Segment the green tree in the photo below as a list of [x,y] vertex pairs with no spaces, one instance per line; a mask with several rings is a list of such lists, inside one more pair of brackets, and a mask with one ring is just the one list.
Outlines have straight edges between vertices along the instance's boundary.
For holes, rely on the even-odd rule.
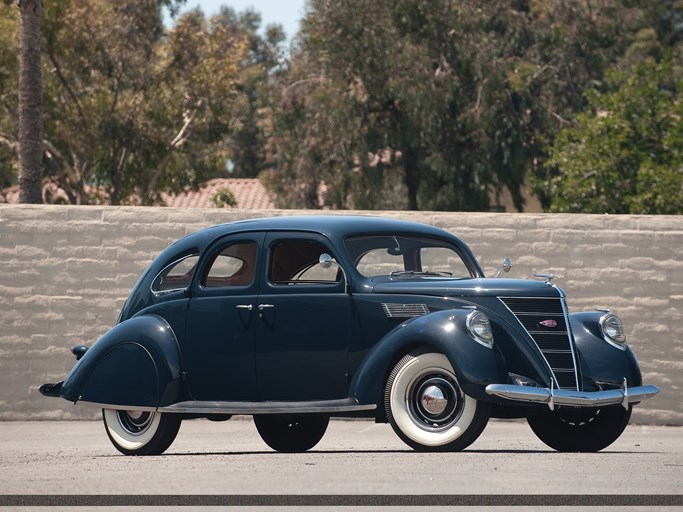
[[557,169],[547,163],[548,151],[553,144],[556,134],[563,128],[572,123],[576,115],[589,107],[583,92],[588,88],[600,87],[606,71],[620,59],[633,40],[634,35],[643,24],[643,13],[633,0],[589,0],[578,2],[567,0],[552,2],[539,0],[528,2],[533,18],[534,43],[526,60],[534,65],[520,69],[519,77],[526,85],[527,97],[531,99],[532,130],[526,140],[533,155],[527,170],[533,192],[539,197],[544,208],[549,208],[552,196],[550,183]]
[[520,188],[529,174],[537,176],[537,190],[546,194],[549,173],[545,163],[547,148],[555,133],[586,105],[582,92],[588,84],[600,79],[612,59],[621,55],[632,38],[632,26],[638,22],[638,8],[626,8],[621,0],[479,2],[400,0],[331,2],[312,0],[302,27],[298,51],[293,55],[276,118],[274,142],[278,150],[278,169],[270,178],[283,204],[317,207],[322,183],[327,187],[326,201],[331,207],[488,210],[490,196],[506,187],[512,192],[517,209],[524,208]]
[[[196,187],[207,179],[225,174],[232,149],[230,135],[236,129],[234,122],[241,65],[247,59],[248,41],[244,32],[237,33],[218,16],[207,20],[199,10],[183,14],[169,31],[162,23],[162,8],[169,8],[173,13],[184,0],[43,0],[42,38],[44,105],[44,152],[45,174],[64,190],[70,203],[102,202],[148,204],[160,202],[160,191],[180,191],[187,187]],[[18,133],[16,91],[16,56],[9,35],[18,33],[18,18],[4,1],[0,13],[0,42],[8,41],[0,50],[0,166],[4,186],[13,181],[16,171]],[[93,190],[105,193],[93,195]]]
[[273,160],[269,150],[269,142],[272,131],[272,108],[277,77],[284,72],[284,43],[286,38],[281,25],[268,25],[261,35],[261,15],[251,9],[239,13],[228,7],[221,7],[219,21],[237,37],[246,38],[248,49],[246,57],[240,63],[239,79],[236,85],[237,93],[233,110],[233,120],[228,140],[230,148],[231,176],[238,178],[253,178],[273,165]]
[[559,212],[658,214],[683,214],[683,106],[680,93],[683,82],[672,73],[672,62],[667,58],[660,64],[651,59],[626,72],[617,70],[609,74],[606,90],[602,92],[588,90],[587,97],[591,109],[577,117],[576,124],[561,131],[551,151],[550,165],[555,165],[559,173],[552,181],[552,211]]
[[[440,36],[445,45],[454,44],[453,38],[443,36],[449,27],[441,19],[454,20],[449,2],[416,3],[409,5],[384,1],[372,3],[357,0],[337,3],[314,1],[302,27],[300,51],[292,60],[288,82],[283,89],[281,108],[276,119],[276,143],[278,147],[278,174],[272,177],[281,194],[293,203],[313,207],[319,206],[318,192],[323,182],[326,188],[326,200],[332,207],[378,208],[429,208],[431,198],[424,195],[423,182],[460,166],[460,162],[449,162],[435,150],[436,142],[454,131],[453,120],[465,109],[457,103],[458,80],[451,64],[439,48],[431,48],[420,20],[414,21],[415,17],[428,17],[431,29]],[[476,179],[468,182],[460,197],[466,196],[473,202],[486,193],[486,186]],[[402,18],[400,10],[407,11],[414,18]],[[455,145],[460,141],[455,137],[450,138]]]
[[49,168],[74,204],[102,200],[87,196],[85,185],[94,183],[104,187],[112,204],[130,200],[144,204],[156,203],[162,190],[180,191],[187,186],[194,186],[224,170],[227,158],[224,136],[229,129],[231,108],[234,101],[238,64],[244,53],[244,41],[235,38],[216,20],[207,20],[200,11],[192,11],[182,16],[167,35],[162,24],[161,8],[177,2],[157,0],[109,2],[105,0],[72,0],[52,3],[45,43],[50,72],[47,78],[49,109],[47,117]]

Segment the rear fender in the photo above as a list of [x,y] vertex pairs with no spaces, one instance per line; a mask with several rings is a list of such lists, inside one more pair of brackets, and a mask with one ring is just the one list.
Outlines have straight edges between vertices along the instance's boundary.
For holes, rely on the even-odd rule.
[[[636,358],[627,344],[623,350],[615,347],[604,340],[599,322],[604,312],[594,311],[590,312],[573,313],[569,316],[583,378],[584,389],[589,390],[586,386],[596,385],[596,383],[605,383],[607,388],[621,386],[625,377],[629,388],[642,385],[642,376]],[[601,386],[596,386],[594,390],[598,390]]]
[[143,315],[119,323],[93,344],[76,364],[65,380],[60,391],[62,397],[74,403],[78,401],[121,407],[132,406],[150,408],[167,406],[180,400],[181,374],[180,353],[175,334],[164,319],[155,315]]
[[495,339],[493,349],[482,346],[469,335],[465,323],[469,310],[447,310],[424,315],[403,323],[384,336],[367,355],[359,367],[352,380],[350,387],[350,396],[356,398],[360,404],[376,404],[381,406],[385,384],[391,370],[402,356],[415,350],[426,350],[443,353],[450,362],[460,385],[465,393],[475,398],[490,401],[490,397],[483,390],[488,383],[505,383],[509,380],[502,355],[495,345]]

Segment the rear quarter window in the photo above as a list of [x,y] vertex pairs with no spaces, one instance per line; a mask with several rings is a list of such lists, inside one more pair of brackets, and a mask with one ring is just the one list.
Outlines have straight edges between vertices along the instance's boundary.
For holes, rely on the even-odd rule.
[[152,291],[157,295],[174,291],[187,289],[193,277],[199,257],[199,254],[191,254],[173,262],[163,269],[155,278],[151,287]]

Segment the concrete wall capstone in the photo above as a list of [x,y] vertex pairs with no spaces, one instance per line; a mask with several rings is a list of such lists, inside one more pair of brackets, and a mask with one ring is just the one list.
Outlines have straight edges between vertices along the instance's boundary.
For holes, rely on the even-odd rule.
[[[76,343],[90,344],[114,325],[122,304],[142,271],[161,250],[182,236],[206,226],[245,218],[320,213],[316,211],[147,208],[131,207],[1,205],[0,216],[0,420],[55,419],[85,419],[99,416],[96,410],[39,395],[39,384],[60,381],[75,363],[69,349]],[[333,212],[391,216],[431,224],[453,232],[470,245],[488,275],[492,275],[506,256],[515,262],[510,277],[530,277],[533,273],[551,272],[557,275],[556,283],[566,291],[571,311],[608,307],[621,316],[627,328],[629,342],[640,363],[644,381],[661,387],[661,395],[636,407],[632,421],[644,424],[683,425],[683,257],[683,216],[636,216],[415,212]]]

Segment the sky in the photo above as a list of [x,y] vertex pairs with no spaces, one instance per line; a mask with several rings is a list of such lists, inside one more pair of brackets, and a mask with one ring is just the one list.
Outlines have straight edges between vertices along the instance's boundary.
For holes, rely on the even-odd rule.
[[305,0],[187,0],[183,10],[188,10],[199,6],[207,16],[217,13],[222,4],[231,7],[239,13],[247,8],[251,7],[261,14],[263,27],[272,23],[278,23],[282,25],[289,40],[295,35],[299,27],[299,20],[303,17]]

